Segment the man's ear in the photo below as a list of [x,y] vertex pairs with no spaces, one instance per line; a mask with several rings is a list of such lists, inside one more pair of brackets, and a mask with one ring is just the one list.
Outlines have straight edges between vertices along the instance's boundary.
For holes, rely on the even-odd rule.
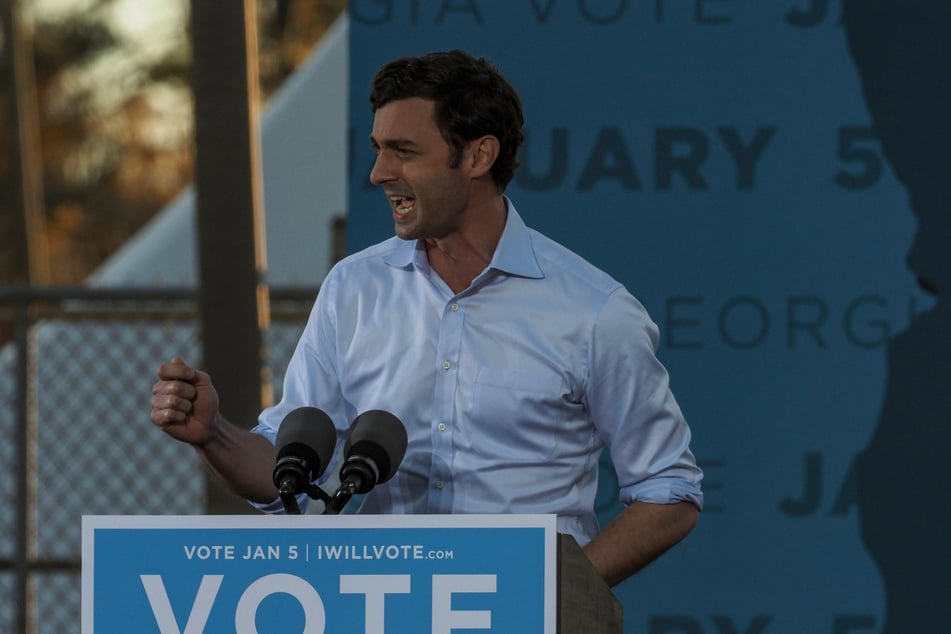
[[499,154],[500,146],[498,139],[492,135],[488,135],[472,140],[469,145],[470,149],[467,161],[471,175],[475,178],[481,177],[490,172],[493,165]]

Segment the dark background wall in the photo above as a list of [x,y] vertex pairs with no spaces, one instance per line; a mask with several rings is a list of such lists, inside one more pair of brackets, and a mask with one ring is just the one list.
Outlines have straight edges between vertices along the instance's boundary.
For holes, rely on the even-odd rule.
[[[460,47],[493,60],[523,93],[528,137],[520,173],[508,193],[529,224],[577,251],[621,280],[648,308],[662,331],[661,355],[694,433],[694,448],[706,472],[707,507],[697,530],[673,552],[616,590],[625,605],[627,630],[654,634],[944,631],[949,621],[948,606],[948,438],[951,349],[949,167],[951,64],[949,7],[943,0],[779,0],[757,3],[728,0],[350,1],[351,151],[350,250],[392,235],[385,201],[366,181],[373,158],[366,140],[372,121],[366,97],[375,68],[392,57]],[[605,464],[600,510],[605,519],[617,511],[611,473]]]

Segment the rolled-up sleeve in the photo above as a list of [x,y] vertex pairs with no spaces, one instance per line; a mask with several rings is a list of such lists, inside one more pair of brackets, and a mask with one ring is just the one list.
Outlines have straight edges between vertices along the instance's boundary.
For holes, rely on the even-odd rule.
[[668,372],[656,356],[660,333],[642,305],[626,290],[619,288],[607,298],[594,325],[588,357],[589,367],[586,401],[602,440],[609,446],[619,485],[621,503],[628,504],[637,501],[665,504],[688,501],[702,509],[703,499],[701,488],[702,473],[690,448],[691,431],[670,388]]

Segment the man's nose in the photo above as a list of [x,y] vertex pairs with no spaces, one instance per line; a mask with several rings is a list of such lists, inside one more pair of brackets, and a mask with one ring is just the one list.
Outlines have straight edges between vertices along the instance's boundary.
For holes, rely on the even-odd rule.
[[380,185],[396,178],[392,160],[386,156],[386,152],[378,152],[372,169],[370,173],[370,180],[373,185]]

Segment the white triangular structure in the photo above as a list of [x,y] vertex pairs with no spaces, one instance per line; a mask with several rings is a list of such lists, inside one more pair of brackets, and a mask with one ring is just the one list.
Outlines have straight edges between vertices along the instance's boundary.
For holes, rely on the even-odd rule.
[[[266,280],[271,285],[318,286],[329,269],[332,257],[332,223],[334,217],[346,215],[348,117],[347,112],[348,75],[347,20],[343,16],[326,33],[308,60],[285,83],[268,104],[263,114],[260,127],[263,169],[267,265]],[[149,286],[194,287],[197,281],[195,203],[194,192],[190,186],[165,209],[160,212],[88,279],[89,284],[96,286]]]

